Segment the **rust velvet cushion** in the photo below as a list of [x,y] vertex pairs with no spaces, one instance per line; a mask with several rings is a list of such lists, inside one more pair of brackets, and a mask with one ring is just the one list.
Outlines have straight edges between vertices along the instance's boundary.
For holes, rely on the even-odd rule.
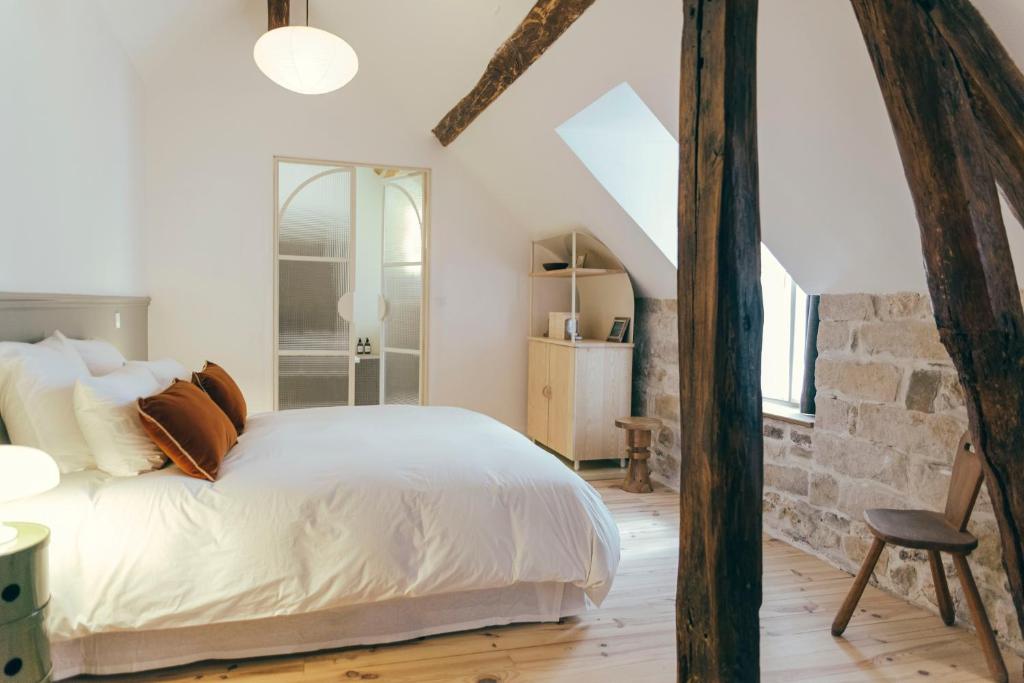
[[169,458],[187,475],[214,481],[217,477],[222,460],[237,440],[237,433],[231,421],[209,396],[192,383],[176,379],[173,384],[162,392],[151,397],[137,399],[143,429],[162,452]]
[[212,362],[207,361],[202,371],[192,375],[193,382],[211,398],[229,418],[239,434],[243,431],[246,423],[247,413],[247,406],[243,395],[237,384],[222,367]]

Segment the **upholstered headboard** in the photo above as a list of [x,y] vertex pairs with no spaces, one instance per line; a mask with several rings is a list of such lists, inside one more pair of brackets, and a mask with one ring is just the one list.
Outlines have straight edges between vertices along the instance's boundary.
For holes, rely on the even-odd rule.
[[[148,297],[91,296],[85,295],[0,293],[0,341],[37,342],[58,329],[69,337],[103,339],[112,343],[129,359],[146,360],[148,352]],[[8,441],[0,418],[0,444]]]

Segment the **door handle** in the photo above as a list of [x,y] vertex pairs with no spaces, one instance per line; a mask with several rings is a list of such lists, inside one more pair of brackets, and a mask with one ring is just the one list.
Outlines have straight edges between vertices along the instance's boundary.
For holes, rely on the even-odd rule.
[[346,321],[351,322],[353,315],[354,296],[352,292],[347,292],[338,299],[337,306],[337,310],[339,317]]
[[382,294],[378,294],[378,318],[381,322],[386,318],[388,311],[388,302]]

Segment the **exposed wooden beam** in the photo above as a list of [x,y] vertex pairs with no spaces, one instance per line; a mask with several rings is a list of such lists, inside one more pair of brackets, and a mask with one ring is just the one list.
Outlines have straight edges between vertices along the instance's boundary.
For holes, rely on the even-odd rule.
[[975,114],[982,128],[987,149],[992,161],[994,175],[1019,221],[1024,217],[1024,76],[989,25],[969,0],[917,0],[953,53],[968,87]]
[[[920,5],[902,0],[851,0],[882,90],[917,213],[929,287],[940,336],[957,369],[965,395],[973,438],[984,454],[988,488],[1000,529],[1004,563],[1019,621],[1024,626],[1024,398],[1024,314],[990,164],[956,56]],[[997,679],[1006,675],[992,667]]]
[[268,31],[284,26],[288,26],[290,22],[290,0],[268,0]]
[[761,602],[762,425],[760,379],[762,320],[756,107],[756,42],[757,0],[685,0],[680,91],[679,261],[678,275],[681,406],[681,509],[676,608],[678,678],[685,681],[756,681],[759,674],[759,609]]
[[442,145],[446,146],[456,139],[467,127],[521,75],[593,4],[594,0],[538,0],[514,32],[497,50],[474,88],[434,126],[433,132]]

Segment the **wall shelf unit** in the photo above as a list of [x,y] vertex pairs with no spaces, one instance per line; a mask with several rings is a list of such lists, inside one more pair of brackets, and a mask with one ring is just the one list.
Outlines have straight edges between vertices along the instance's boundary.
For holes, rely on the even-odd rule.
[[[632,284],[622,264],[603,243],[586,233],[572,232],[533,243],[530,296],[527,436],[572,462],[578,470],[582,460],[621,459],[623,454],[623,438],[613,421],[630,413],[632,374],[634,299]],[[576,337],[563,339],[549,336],[549,317],[550,313],[562,313],[578,321]],[[628,318],[630,322],[622,342],[606,341],[616,318]],[[564,263],[570,266],[559,270],[543,270],[544,263]]]

